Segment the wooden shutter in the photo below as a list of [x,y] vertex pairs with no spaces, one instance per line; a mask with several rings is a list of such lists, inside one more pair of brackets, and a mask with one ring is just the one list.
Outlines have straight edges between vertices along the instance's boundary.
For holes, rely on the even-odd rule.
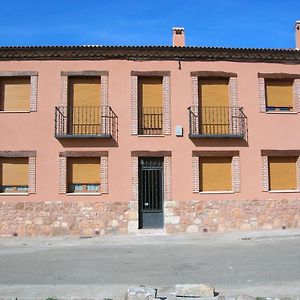
[[94,157],[88,158],[90,157],[77,157],[75,158],[68,158],[67,160],[68,166],[67,164],[68,176],[68,183],[71,184],[100,184],[100,158]]
[[1,185],[4,186],[28,186],[28,158],[1,158]]
[[162,107],[163,105],[163,94],[162,81],[162,77],[156,77],[146,76],[144,77],[140,77],[138,83],[139,81],[139,99],[142,105],[142,107]]
[[160,134],[163,126],[163,109],[163,96],[162,77],[156,77],[147,76],[143,77],[140,77],[138,81],[138,95],[140,118],[140,125],[143,129],[143,134]]
[[229,105],[229,92],[228,88],[229,80],[228,78],[215,78],[217,79],[211,78],[212,79],[206,78],[199,78],[198,82],[199,98],[199,106],[203,106],[224,107],[228,107]]
[[296,171],[296,165],[297,157],[268,157],[269,167],[269,186],[270,190],[292,190],[297,188]]
[[200,168],[199,172],[200,176],[200,190],[205,191],[231,191],[232,189],[231,163],[232,157],[200,157],[200,164],[199,168]]
[[30,100],[31,90],[30,77],[13,77],[11,78],[3,78],[1,81],[1,98],[2,105],[1,109],[5,111],[30,111]]
[[228,78],[213,78],[211,79],[199,78],[198,82],[199,96],[199,125],[200,129],[203,134],[229,134],[230,121],[229,108],[229,92],[228,88],[229,80]]
[[101,77],[69,77],[69,105],[73,106],[73,110],[72,119],[72,134],[97,134],[101,133],[101,105],[100,101],[101,89]]
[[266,92],[266,98],[267,106],[275,107],[288,107],[293,108],[293,81],[289,80],[275,80],[267,79],[265,80]]

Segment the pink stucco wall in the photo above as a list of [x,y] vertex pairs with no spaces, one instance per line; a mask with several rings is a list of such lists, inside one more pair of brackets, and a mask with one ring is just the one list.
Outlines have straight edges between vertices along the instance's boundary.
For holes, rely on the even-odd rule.
[[[131,196],[130,185],[130,150],[172,150],[173,184],[173,198],[180,200],[190,199],[196,197],[192,193],[191,150],[209,150],[213,149],[223,150],[234,149],[240,151],[242,179],[241,193],[234,195],[238,199],[252,198],[265,199],[266,195],[261,192],[261,164],[260,149],[299,149],[300,132],[296,129],[300,126],[300,120],[298,114],[267,114],[259,112],[259,102],[257,73],[300,73],[300,66],[293,66],[274,64],[250,63],[212,62],[208,63],[194,62],[181,62],[182,69],[178,70],[178,62],[138,62],[116,61],[94,62],[83,61],[79,62],[2,62],[0,71],[38,71],[38,111],[29,113],[0,113],[1,119],[1,150],[37,150],[37,193],[24,198],[32,200],[55,200],[59,197],[62,201],[64,196],[58,195],[58,152],[66,150],[100,150],[109,150],[109,193],[106,199],[118,199],[122,201],[129,201]],[[60,71],[109,70],[109,103],[119,118],[119,136],[118,147],[109,147],[110,141],[100,140],[76,140],[60,141],[54,138],[54,107],[60,104]],[[243,107],[249,123],[249,133],[248,146],[245,141],[228,139],[224,140],[209,139],[193,141],[188,138],[188,117],[187,108],[192,102],[190,71],[206,70],[234,72],[238,73],[238,104]],[[130,70],[171,70],[172,135],[163,137],[137,137],[130,134],[131,123],[130,104]],[[175,125],[182,125],[184,129],[184,137],[175,137]],[[276,198],[286,196],[282,194],[271,195]],[[221,197],[213,195],[205,195],[205,197]],[[79,200],[78,196],[71,196]]]
[[[36,165],[36,194],[25,196],[14,196],[0,195],[0,201],[100,201],[113,201],[128,202],[132,199],[131,182],[131,150],[172,150],[172,199],[176,201],[207,200],[238,200],[299,199],[299,193],[278,193],[262,192],[261,163],[261,149],[280,149],[300,149],[300,118],[298,113],[274,114],[260,113],[257,73],[287,73],[300,74],[300,65],[260,63],[214,62],[181,62],[181,71],[178,67],[178,61],[160,61],[138,62],[121,60],[119,61],[43,61],[1,62],[0,71],[38,71],[38,93],[37,112],[23,113],[0,113],[0,134],[1,138],[0,151],[37,150]],[[54,107],[61,104],[61,71],[83,71],[86,70],[109,70],[108,95],[109,104],[119,118],[119,136],[117,148],[110,140],[57,140],[54,136]],[[207,139],[191,140],[188,136],[188,106],[192,105],[191,75],[190,71],[209,71],[237,72],[238,96],[238,106],[244,107],[244,112],[248,118],[248,144],[245,140],[229,139]],[[163,137],[131,136],[131,115],[130,106],[131,92],[130,73],[132,71],[171,71],[171,113],[172,135]],[[59,195],[59,152],[68,150],[108,150],[108,176],[109,192],[100,196]],[[239,150],[241,163],[241,192],[232,194],[194,194],[192,184],[192,150]],[[184,137],[175,137],[175,125],[182,125],[184,129]]]

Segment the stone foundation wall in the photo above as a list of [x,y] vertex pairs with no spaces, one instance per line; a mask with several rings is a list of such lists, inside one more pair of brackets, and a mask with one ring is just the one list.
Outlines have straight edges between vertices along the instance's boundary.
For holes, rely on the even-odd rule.
[[[118,234],[137,233],[138,221],[132,223],[132,214],[136,215],[136,208],[129,203],[123,202],[62,202],[58,201],[48,202],[0,202],[0,237],[10,236],[65,235],[93,236],[95,235]],[[186,202],[165,201],[165,229],[168,234],[185,232],[194,233],[241,230],[239,231],[262,229],[266,230],[286,228],[300,228],[300,200],[244,200],[208,201],[202,200]]]
[[0,202],[0,236],[28,236],[47,235],[51,236],[56,235],[70,235],[89,236],[111,234],[122,234],[127,233],[127,212],[128,204],[120,202],[64,202],[55,201],[51,202]]
[[263,230],[280,229],[284,226],[287,228],[300,228],[300,200],[289,200],[243,200],[209,201],[195,201],[187,202],[165,201],[165,228],[168,233],[191,232],[189,233],[204,232],[213,232],[217,231],[221,232],[238,230],[240,231],[265,229]]

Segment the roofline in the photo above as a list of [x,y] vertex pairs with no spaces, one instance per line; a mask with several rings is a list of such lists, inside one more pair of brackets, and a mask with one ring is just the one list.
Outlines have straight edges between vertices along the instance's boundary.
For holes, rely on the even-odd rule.
[[206,47],[184,47],[162,46],[110,46],[88,45],[82,46],[12,46],[0,47],[0,61],[29,60],[122,60],[170,60],[193,61],[231,61],[254,62],[285,63],[300,64],[300,50],[296,49],[245,48]]

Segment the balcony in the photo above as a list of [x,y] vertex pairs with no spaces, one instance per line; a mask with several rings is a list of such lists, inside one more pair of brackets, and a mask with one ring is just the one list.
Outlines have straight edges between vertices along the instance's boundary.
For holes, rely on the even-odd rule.
[[247,117],[243,112],[243,108],[237,107],[212,107],[206,106],[204,107],[192,106],[188,108],[189,112],[189,125],[190,129],[189,136],[191,138],[239,138],[241,139],[246,138],[247,132]]
[[141,107],[139,110],[138,135],[162,135],[163,133],[163,108],[161,107]]
[[115,138],[115,140],[117,136],[118,124],[118,117],[113,111],[110,106],[59,106],[55,108],[55,137],[59,139],[72,138]]

